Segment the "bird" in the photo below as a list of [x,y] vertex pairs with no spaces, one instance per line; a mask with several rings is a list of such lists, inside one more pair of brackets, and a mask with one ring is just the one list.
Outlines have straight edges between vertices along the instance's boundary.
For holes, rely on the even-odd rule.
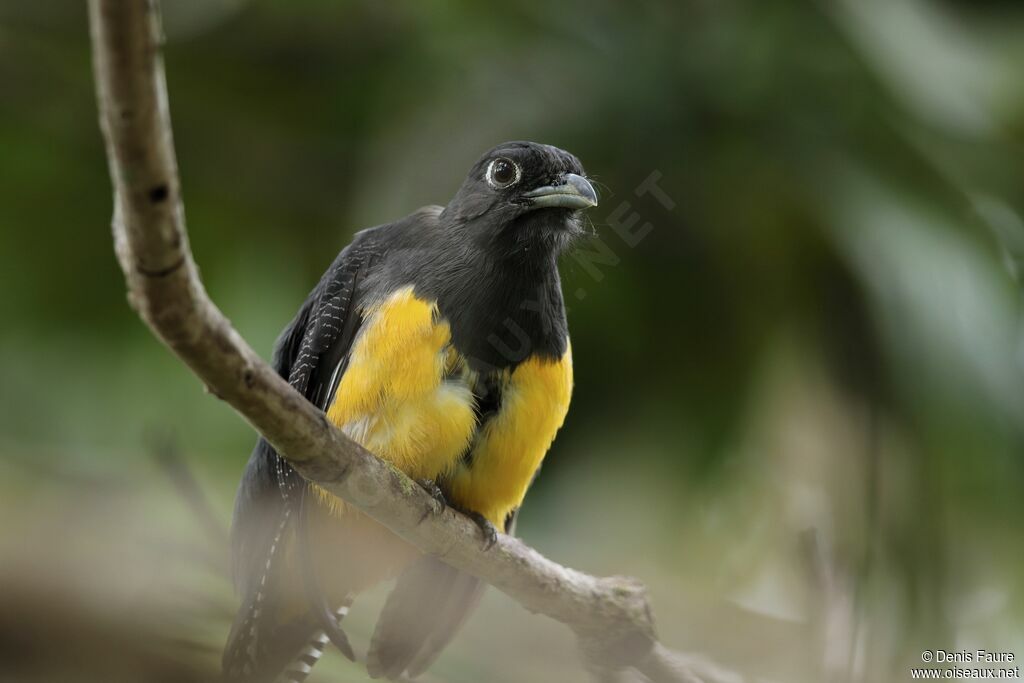
[[[518,510],[568,412],[573,381],[570,339],[558,267],[559,258],[585,234],[583,211],[597,205],[599,199],[577,156],[551,145],[515,140],[498,145],[479,157],[448,204],[424,207],[399,220],[358,232],[332,263],[275,344],[273,368],[349,437],[421,484],[443,504],[467,515],[476,523],[489,547],[500,530],[512,535]],[[232,525],[234,580],[242,601],[223,652],[223,672],[229,683],[302,683],[330,642],[355,662],[354,650],[339,623],[357,595],[380,582],[396,579],[378,618],[364,662],[372,678],[414,677],[428,669],[464,623],[485,591],[482,581],[414,548],[377,522],[296,473],[265,439],[257,440],[238,487]]]

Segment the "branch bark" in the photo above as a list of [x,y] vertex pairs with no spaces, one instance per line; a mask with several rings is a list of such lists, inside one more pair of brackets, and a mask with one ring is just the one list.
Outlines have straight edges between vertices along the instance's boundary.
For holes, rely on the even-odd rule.
[[618,680],[617,672],[634,669],[656,683],[731,683],[741,678],[697,671],[702,667],[658,644],[645,589],[637,580],[623,577],[599,578],[559,565],[514,538],[502,534],[491,550],[482,551],[474,523],[451,510],[436,515],[434,500],[402,473],[349,439],[271,369],[240,336],[206,294],[189,248],[171,129],[162,59],[160,17],[157,0],[88,0],[98,105],[114,193],[113,235],[116,253],[126,279],[129,302],[153,331],[205,384],[209,391],[229,403],[284,456],[300,474],[379,520],[411,544],[487,581],[529,609],[567,624],[579,637],[587,664],[599,680]]

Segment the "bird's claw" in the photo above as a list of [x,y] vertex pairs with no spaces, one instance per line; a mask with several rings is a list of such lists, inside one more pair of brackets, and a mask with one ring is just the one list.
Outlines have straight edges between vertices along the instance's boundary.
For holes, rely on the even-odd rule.
[[[454,510],[467,516],[480,530],[484,539],[484,549],[489,550],[497,543],[498,531],[492,522],[479,512],[467,510],[456,504],[448,502],[443,492],[433,479],[417,479],[417,483],[429,494],[438,505],[434,512],[440,514],[450,507]],[[420,522],[426,519],[430,512],[425,512]]]
[[497,540],[498,532],[495,526],[485,517],[480,513],[475,511],[466,513],[469,518],[478,526],[484,538],[484,549],[489,550],[496,544]]
[[[436,515],[442,514],[448,506],[447,500],[443,491],[433,479],[418,479],[417,482],[431,497],[435,504],[432,512]],[[424,513],[421,522],[431,513],[429,511]]]

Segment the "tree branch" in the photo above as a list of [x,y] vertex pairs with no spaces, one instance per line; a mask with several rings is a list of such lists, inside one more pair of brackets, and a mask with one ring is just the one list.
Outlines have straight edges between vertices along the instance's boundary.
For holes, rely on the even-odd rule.
[[738,678],[693,673],[684,655],[671,654],[658,644],[644,586],[632,579],[619,577],[598,578],[561,566],[512,537],[501,535],[493,548],[482,551],[474,523],[451,510],[436,515],[434,500],[402,473],[349,439],[259,358],[206,295],[188,245],[160,50],[160,14],[155,0],[89,0],[94,69],[100,116],[115,197],[113,228],[116,253],[125,276],[130,303],[159,338],[219,397],[235,408],[304,476],[380,521],[411,544],[487,581],[532,611],[546,615],[570,626],[578,635],[589,666],[603,680],[615,680],[613,673],[633,666],[655,682],[732,682]]

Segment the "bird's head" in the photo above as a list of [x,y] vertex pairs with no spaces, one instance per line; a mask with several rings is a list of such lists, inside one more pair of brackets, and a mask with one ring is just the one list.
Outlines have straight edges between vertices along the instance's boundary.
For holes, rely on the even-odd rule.
[[574,155],[553,146],[530,142],[506,142],[485,153],[476,163],[443,214],[453,224],[464,226],[473,237],[491,244],[500,244],[513,251],[541,248],[560,250],[581,232],[579,211],[596,206],[598,201],[594,188],[586,178],[581,163]]

